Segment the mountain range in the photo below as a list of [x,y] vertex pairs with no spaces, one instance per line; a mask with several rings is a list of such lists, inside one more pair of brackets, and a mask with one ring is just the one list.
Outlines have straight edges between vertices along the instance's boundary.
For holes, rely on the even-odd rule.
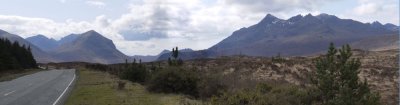
[[210,48],[208,49],[222,55],[228,55],[241,54],[253,56],[272,56],[278,53],[287,56],[299,56],[311,54],[326,50],[328,44],[332,42],[340,46],[342,45],[356,42],[366,38],[385,35],[396,35],[400,32],[393,30],[393,27],[386,27],[378,22],[364,24],[360,22],[348,19],[340,19],[334,15],[321,14],[317,16],[313,16],[309,14],[305,16],[298,15],[287,20],[279,19],[272,15],[268,14],[265,18],[255,25],[235,31],[233,34]]
[[38,47],[32,44],[28,41],[21,37],[17,35],[9,33],[3,30],[0,30],[0,38],[5,38],[13,42],[19,42],[17,43],[22,44],[26,46],[30,46],[32,53],[33,54],[36,61],[58,61],[52,57],[51,56],[51,55],[46,52],[42,50]]
[[106,38],[100,34],[93,30],[80,34],[71,34],[57,41],[53,39],[45,37],[44,35],[38,35],[31,37],[26,38],[26,40],[19,36],[0,30],[0,37],[6,38],[26,45],[31,46],[31,48],[36,60],[41,63],[56,62],[73,62],[77,61],[81,62],[102,63],[107,64],[116,63],[120,63],[126,61],[124,60],[130,58],[124,54],[117,49],[112,41],[112,40]]
[[54,50],[50,52],[59,59],[63,60],[65,62],[80,61],[84,62],[109,63],[113,63],[122,62],[125,60],[123,59],[128,59],[128,57],[117,49],[112,40],[108,39],[96,32],[92,30],[81,34],[74,40],[69,41],[69,42],[62,43]]
[[51,38],[47,38],[46,36],[39,34],[39,35],[26,38],[26,40],[33,44],[34,45],[40,48],[45,51],[50,51],[57,47],[58,45],[57,41],[56,40]]
[[[155,61],[161,57],[162,58],[167,58],[167,60],[169,56],[170,58],[170,53],[173,51],[167,50],[163,50],[163,51],[156,55],[148,55],[144,56],[142,55],[137,55],[131,56],[131,58],[136,59],[141,59],[143,63],[144,62],[150,62]],[[193,52],[195,51],[189,48],[184,48],[186,49],[180,49],[179,52]],[[181,54],[180,56],[182,56]]]
[[[332,42],[339,46],[346,44],[350,44],[353,48],[369,50],[380,50],[398,48],[399,42],[398,38],[399,32],[399,27],[392,24],[387,24],[383,25],[377,21],[372,23],[363,23],[349,19],[341,19],[333,15],[323,14],[315,16],[309,14],[305,16],[299,15],[290,18],[286,20],[278,18],[268,13],[261,21],[256,24],[249,27],[245,27],[233,32],[231,35],[215,45],[205,50],[187,53],[181,55],[198,55],[197,57],[183,58],[181,59],[189,59],[222,56],[238,55],[259,56],[267,56],[265,57],[275,56],[279,53],[283,56],[306,56],[316,54],[320,54],[326,51],[328,45]],[[164,60],[167,58],[159,58],[159,60]]]
[[[255,56],[263,56],[268,57],[277,55],[278,53],[284,56],[305,56],[323,53],[327,49],[328,43],[333,42],[338,46],[346,44],[350,44],[354,48],[368,50],[376,50],[397,49],[399,44],[399,27],[392,24],[382,24],[376,21],[372,23],[363,23],[349,19],[341,19],[333,15],[323,14],[315,16],[309,14],[304,16],[298,15],[290,18],[286,20],[278,18],[268,13],[261,21],[254,25],[236,30],[232,34],[215,45],[207,49],[195,51],[191,49],[181,49],[179,56],[183,60],[201,58],[210,58],[220,56],[242,55]],[[41,35],[32,36],[25,39],[16,35],[0,30],[0,37],[6,38],[12,41],[16,41],[27,46],[31,46],[32,51],[34,56],[37,61],[42,63],[51,62],[71,62],[75,61],[110,64],[111,63],[120,63],[125,61],[125,59],[142,59],[142,62],[148,62],[158,60],[165,60],[169,58],[171,51],[165,50],[157,55],[151,56],[152,55],[144,56],[138,55],[132,56],[128,56],[120,52],[115,46],[113,42],[102,35],[93,30],[80,34],[71,34],[57,40]]]

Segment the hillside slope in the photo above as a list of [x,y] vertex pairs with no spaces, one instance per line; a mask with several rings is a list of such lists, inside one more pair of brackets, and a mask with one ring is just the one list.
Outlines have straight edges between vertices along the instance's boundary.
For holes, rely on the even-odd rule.
[[74,41],[73,41],[61,44],[57,49],[52,52],[51,53],[59,59],[65,62],[79,61],[83,62],[102,63],[108,64],[113,63],[117,63],[124,62],[124,60],[129,58],[124,54],[117,50],[112,40],[106,38],[100,34],[92,30],[79,35]]
[[58,61],[57,59],[56,59],[46,52],[42,50],[33,44],[32,44],[21,37],[17,35],[6,32],[7,31],[0,30],[0,36],[1,38],[5,38],[13,42],[17,41],[20,44],[24,44],[26,46],[30,46],[31,48],[32,53],[34,57],[37,62],[42,63]]
[[398,30],[389,29],[378,22],[371,23],[363,23],[348,19],[341,19],[333,15],[323,14],[316,16],[309,14],[305,16],[298,15],[287,20],[279,19],[272,15],[268,14],[265,18],[258,23],[247,28],[243,28],[235,32],[230,36],[208,49],[214,52],[216,52],[222,55],[235,55],[240,54],[252,56],[272,56],[280,53],[285,56],[298,56],[307,55],[325,50],[327,45],[332,42],[338,45],[348,44],[359,41],[366,38],[375,37],[391,34],[398,34]]

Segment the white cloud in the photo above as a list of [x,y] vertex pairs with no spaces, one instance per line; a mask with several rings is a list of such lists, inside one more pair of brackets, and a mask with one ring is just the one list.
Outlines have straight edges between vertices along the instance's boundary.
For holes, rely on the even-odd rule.
[[357,15],[361,15],[372,14],[377,12],[382,9],[380,8],[375,4],[373,3],[365,3],[367,4],[362,4],[359,6],[355,8],[354,7],[354,11]]
[[358,5],[351,10],[348,11],[344,13],[343,17],[355,19],[364,22],[370,22],[378,20],[383,23],[390,23],[397,24],[398,26],[399,20],[399,1],[397,0],[358,0]]
[[105,20],[105,16],[98,16],[95,20],[91,22],[83,21],[79,21],[67,20],[64,22],[56,22],[52,20],[43,18],[36,18],[26,17],[16,16],[0,15],[0,29],[2,29],[14,34],[17,34],[23,37],[27,37],[39,34],[43,34],[56,39],[59,39],[64,36],[73,33],[82,33],[93,29],[100,32],[107,35],[105,36],[111,39],[122,39],[119,35],[115,34],[117,32],[110,31],[106,28],[109,20]]
[[303,11],[313,11],[317,9],[318,7],[322,6],[322,4],[330,2],[336,0],[220,0],[220,3],[224,3],[223,4],[236,6],[240,8],[240,10],[245,10],[242,12],[249,12],[247,11],[258,12],[267,13],[284,12]]
[[102,8],[102,7],[106,6],[106,3],[105,3],[101,1],[89,0],[90,1],[86,1],[86,4],[98,7],[98,8]]

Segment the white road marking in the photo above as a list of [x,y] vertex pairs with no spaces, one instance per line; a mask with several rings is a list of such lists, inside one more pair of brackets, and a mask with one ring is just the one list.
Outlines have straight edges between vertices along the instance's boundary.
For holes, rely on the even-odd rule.
[[74,76],[72,80],[71,80],[69,84],[62,93],[52,105],[56,105],[60,99],[65,93],[66,91],[70,86],[74,80],[75,78],[75,73]]
[[4,94],[4,96],[10,95],[11,93],[16,92],[14,91],[16,90],[12,91],[8,93]]

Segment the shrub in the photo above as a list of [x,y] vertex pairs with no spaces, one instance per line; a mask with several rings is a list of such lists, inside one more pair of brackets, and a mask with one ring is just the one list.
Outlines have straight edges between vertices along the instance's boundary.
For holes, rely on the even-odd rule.
[[124,72],[120,75],[122,79],[124,79],[134,82],[144,83],[148,78],[149,76],[149,74],[145,67],[141,65],[134,65],[130,67],[123,71]]
[[211,76],[202,76],[200,82],[198,82],[198,94],[199,98],[206,99],[211,98],[213,96],[217,96],[222,95],[224,91],[226,91],[227,88],[228,87],[221,83],[223,82],[215,77]]
[[169,67],[165,69],[157,71],[157,73],[153,76],[149,82],[147,89],[152,92],[171,93],[179,93],[189,95],[196,97],[198,96],[197,86],[199,81],[199,79],[197,75],[192,72],[181,69],[183,68],[175,67]]

